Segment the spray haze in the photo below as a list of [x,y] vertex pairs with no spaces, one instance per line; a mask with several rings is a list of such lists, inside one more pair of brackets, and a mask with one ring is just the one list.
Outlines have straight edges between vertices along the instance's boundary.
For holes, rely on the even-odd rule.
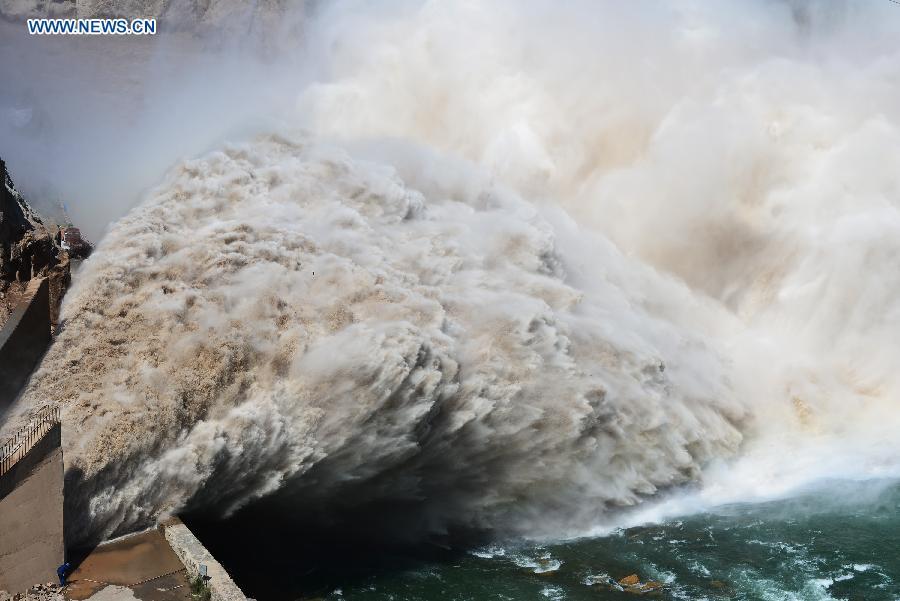
[[[187,52],[191,78],[145,82],[123,109],[155,131],[142,177],[123,177],[123,196],[138,198],[177,156],[210,153],[179,164],[129,215],[114,223],[66,302],[64,328],[25,395],[23,407],[49,398],[63,402],[69,431],[66,444],[83,516],[78,535],[87,538],[124,531],[184,509],[225,513],[269,495],[339,504],[412,503],[423,534],[467,527],[510,535],[565,536],[615,523],[617,510],[684,483],[699,481],[698,491],[669,508],[780,494],[822,477],[896,475],[895,409],[898,308],[900,81],[896,44],[900,11],[890,3],[651,3],[408,2],[315,4],[274,30],[258,54]],[[124,206],[111,200],[82,209],[117,219]],[[173,95],[183,103],[186,121],[160,104]],[[184,43],[163,36],[149,51]]]

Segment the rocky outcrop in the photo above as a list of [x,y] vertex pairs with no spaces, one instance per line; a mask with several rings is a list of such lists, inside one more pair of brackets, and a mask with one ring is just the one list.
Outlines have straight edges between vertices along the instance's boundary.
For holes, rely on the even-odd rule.
[[657,596],[661,594],[666,585],[661,582],[650,580],[643,582],[638,574],[631,574],[618,580],[618,581],[606,575],[602,577],[595,579],[591,584],[599,588],[606,590],[623,592],[638,595],[644,595]]
[[49,228],[16,190],[4,162],[0,159],[0,255],[0,325],[15,306],[15,300],[29,280],[36,277],[46,277],[50,279],[51,313],[55,323],[60,301],[70,282],[69,256],[61,250],[55,239],[55,227]]
[[25,592],[13,595],[5,591],[0,591],[0,601],[66,601],[64,596],[60,588],[51,582],[35,585]]
[[4,162],[0,158],[0,181],[4,182],[0,194],[0,280],[24,282],[38,275],[47,275],[46,271],[58,263],[58,249],[53,240],[53,236],[43,222],[17,192],[8,173]]
[[641,582],[640,577],[636,574],[632,574],[623,578],[618,581],[619,588],[629,593],[640,594],[654,593],[660,591],[663,587],[662,583],[654,581]]

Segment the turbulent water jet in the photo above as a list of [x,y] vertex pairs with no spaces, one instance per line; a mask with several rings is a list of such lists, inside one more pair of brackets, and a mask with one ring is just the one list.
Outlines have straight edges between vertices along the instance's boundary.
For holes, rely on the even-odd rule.
[[705,460],[733,452],[741,438],[735,427],[744,414],[727,383],[728,366],[696,336],[642,306],[636,291],[683,294],[680,285],[633,264],[599,238],[591,249],[597,266],[576,268],[550,218],[502,187],[470,185],[469,195],[449,195],[456,185],[416,190],[405,185],[390,168],[309,143],[268,138],[185,163],[140,207],[116,225],[84,268],[67,302],[64,327],[27,392],[25,405],[48,397],[63,402],[72,497],[80,515],[76,537],[106,536],[149,524],[167,513],[189,510],[227,512],[273,491],[286,488],[301,498],[338,498],[352,487],[352,505],[388,500],[418,502],[436,532],[452,527],[499,529],[510,533],[547,534],[697,476]]
[[[181,163],[141,206],[113,226],[67,304],[63,332],[18,410],[52,399],[65,403],[78,537],[96,538],[144,525],[173,510],[224,514],[264,496],[364,505],[388,501],[415,504],[424,531],[482,527],[510,534],[564,536],[618,523],[608,512],[682,482],[699,482],[700,497],[678,499],[675,509],[783,494],[818,478],[896,475],[897,326],[899,101],[896,42],[900,21],[895,3],[724,2],[712,6],[676,0],[642,5],[492,1],[305,4],[295,36],[271,36],[265,59],[201,54],[190,77],[166,71],[112,94],[88,94],[104,124],[112,113],[146,135],[138,161],[123,160],[117,128],[102,169],[122,175],[122,187],[97,186],[98,227],[123,214],[122,198],[137,198],[165,163],[256,134],[280,133]],[[32,149],[83,147],[84,127],[49,129],[33,118],[19,139],[53,141]],[[93,175],[81,152],[58,173]],[[109,96],[144,107],[103,106]],[[187,111],[169,115],[170,97]]]

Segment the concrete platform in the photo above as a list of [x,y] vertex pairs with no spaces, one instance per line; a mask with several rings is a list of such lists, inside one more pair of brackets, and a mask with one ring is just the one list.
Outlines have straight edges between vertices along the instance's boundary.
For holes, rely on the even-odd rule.
[[[63,473],[63,455],[60,448],[61,436],[60,423],[40,422],[16,444],[3,446],[10,463],[0,462],[0,589],[13,593],[23,592],[33,585],[54,580],[57,567],[64,558]],[[29,444],[32,434],[37,441]]]
[[185,568],[160,531],[155,529],[125,537],[100,545],[72,563],[78,566],[69,577],[65,593],[66,598],[72,600],[114,601],[132,599],[147,601],[187,601],[191,599],[189,579]]

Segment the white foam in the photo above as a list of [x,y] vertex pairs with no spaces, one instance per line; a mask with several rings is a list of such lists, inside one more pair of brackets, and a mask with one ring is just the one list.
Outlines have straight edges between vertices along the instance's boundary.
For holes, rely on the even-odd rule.
[[547,586],[542,588],[540,592],[542,596],[553,601],[563,601],[566,597],[563,589],[557,586]]
[[[791,495],[819,479],[900,477],[898,330],[900,326],[900,206],[897,202],[900,124],[896,6],[886,1],[849,8],[843,3],[635,3],[603,9],[590,3],[500,0],[492,3],[334,2],[302,18],[302,53],[273,34],[271,68],[252,86],[211,86],[222,72],[255,72],[213,64],[194,84],[215,93],[185,94],[183,111],[160,99],[147,129],[168,133],[152,144],[135,134],[149,160],[130,160],[133,187],[181,152],[192,154],[233,129],[291,132],[299,146],[271,137],[182,163],[139,209],[117,223],[83,271],[62,312],[66,325],[22,402],[62,401],[68,425],[66,459],[85,474],[79,536],[105,535],[147,525],[192,503],[195,510],[227,512],[289,486],[306,500],[347,494],[357,503],[423,498],[424,523],[439,533],[454,525],[539,537],[605,532],[626,520],[647,521],[721,504]],[[633,506],[686,481],[699,484],[695,492],[623,518],[608,509]],[[222,91],[241,91],[239,108],[211,112]],[[203,117],[203,144],[173,114]],[[93,181],[106,180],[96,167],[80,172]]]

